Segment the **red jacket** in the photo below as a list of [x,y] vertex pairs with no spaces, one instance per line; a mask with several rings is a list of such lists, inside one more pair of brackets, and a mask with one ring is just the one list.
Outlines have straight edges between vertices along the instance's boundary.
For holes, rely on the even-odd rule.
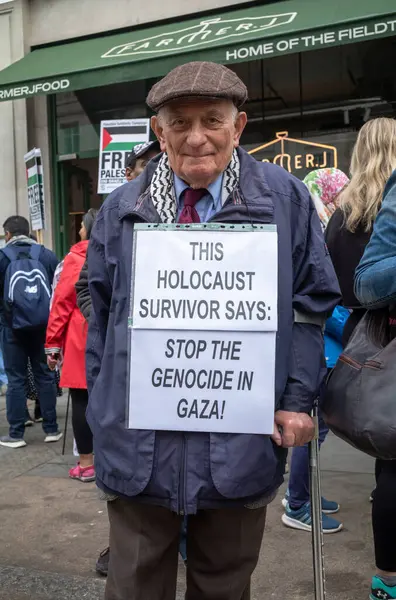
[[81,241],[72,247],[69,254],[65,258],[63,268],[55,291],[47,328],[45,348],[48,354],[49,350],[55,353],[63,349],[63,363],[60,382],[61,387],[86,389],[85,353],[87,334],[87,324],[78,307],[75,286],[85,261],[89,241]]

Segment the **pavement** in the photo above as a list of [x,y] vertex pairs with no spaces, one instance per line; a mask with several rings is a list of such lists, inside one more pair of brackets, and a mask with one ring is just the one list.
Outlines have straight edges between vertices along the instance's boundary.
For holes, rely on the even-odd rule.
[[[98,554],[108,543],[108,525],[105,505],[98,500],[94,483],[84,484],[68,479],[68,470],[75,462],[72,452],[72,435],[69,423],[65,456],[61,455],[63,443],[43,444],[44,435],[40,425],[27,429],[25,438],[28,443],[26,448],[15,450],[0,447],[0,515],[1,531],[0,554],[0,600],[103,600],[105,581],[94,573],[94,565]],[[325,557],[327,592],[327,600],[359,600],[368,598],[370,581],[374,565],[369,496],[374,484],[374,461],[330,435],[323,448],[321,455],[323,495],[340,502],[342,507],[339,515],[345,527],[341,533],[325,536]],[[285,528],[281,522],[280,494],[268,510],[268,522],[258,566],[253,578],[252,600],[314,600],[311,534]],[[185,567],[180,563],[176,600],[184,599],[185,583]],[[0,435],[8,434],[4,398],[0,398]],[[58,402],[59,425],[64,430],[67,398],[65,394]]]

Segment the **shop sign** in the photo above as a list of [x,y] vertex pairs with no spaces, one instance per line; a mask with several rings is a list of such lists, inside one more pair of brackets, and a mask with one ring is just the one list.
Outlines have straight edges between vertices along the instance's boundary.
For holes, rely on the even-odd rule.
[[61,79],[63,80],[47,81],[23,86],[19,86],[11,88],[0,90],[0,100],[13,99],[23,97],[27,97],[42,94],[61,92],[65,91],[70,85],[70,79]]
[[292,23],[297,16],[297,12],[287,12],[282,14],[254,17],[245,17],[237,19],[224,19],[220,17],[201,21],[193,26],[145,38],[129,43],[115,46],[102,55],[102,58],[111,58],[129,56],[174,53],[212,44],[219,41],[234,38],[242,38],[254,32],[255,36],[262,32]]
[[302,179],[309,171],[316,169],[333,167],[337,168],[338,163],[337,148],[334,146],[288,137],[288,131],[276,133],[275,139],[256,148],[249,150],[249,154],[255,155],[256,159],[262,162],[270,162],[278,165]]
[[225,55],[225,62],[247,60],[274,55],[273,56],[290,53],[295,53],[316,48],[321,48],[377,38],[390,35],[396,33],[396,19],[386,21],[379,20],[368,25],[361,25],[349,27],[342,27],[338,29],[333,29],[320,33],[303,34],[299,36],[292,34],[284,37],[275,41],[270,40],[263,42],[241,47],[226,50]]
[[40,231],[45,229],[45,205],[43,179],[43,173],[41,153],[40,149],[34,148],[24,156],[26,170],[28,197],[29,213],[31,228],[32,231]]
[[125,182],[125,163],[134,146],[149,141],[150,127],[150,120],[144,118],[140,119],[116,120],[101,121],[100,140],[99,171],[98,180],[98,194],[108,194]]

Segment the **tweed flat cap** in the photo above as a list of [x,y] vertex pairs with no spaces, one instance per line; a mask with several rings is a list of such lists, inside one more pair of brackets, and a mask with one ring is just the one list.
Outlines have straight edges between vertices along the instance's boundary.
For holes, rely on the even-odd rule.
[[146,101],[149,107],[156,111],[168,102],[178,99],[193,97],[204,97],[231,100],[239,109],[247,99],[247,87],[235,73],[223,65],[210,62],[190,62],[175,68],[153,86],[148,95]]

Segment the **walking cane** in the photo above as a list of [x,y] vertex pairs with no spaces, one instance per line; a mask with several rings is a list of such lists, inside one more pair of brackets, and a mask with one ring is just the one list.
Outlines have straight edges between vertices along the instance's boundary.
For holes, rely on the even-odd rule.
[[69,411],[71,396],[70,390],[69,390],[67,402],[66,413],[65,424],[64,431],[63,442],[62,455],[66,454],[65,453],[66,439],[67,433],[68,419],[69,415]]
[[312,530],[313,565],[315,593],[315,600],[326,600],[325,579],[325,573],[324,564],[322,514],[321,499],[320,469],[319,452],[319,439],[318,406],[316,402],[312,414],[315,424],[315,437],[313,441],[309,443],[310,486],[311,508]]

